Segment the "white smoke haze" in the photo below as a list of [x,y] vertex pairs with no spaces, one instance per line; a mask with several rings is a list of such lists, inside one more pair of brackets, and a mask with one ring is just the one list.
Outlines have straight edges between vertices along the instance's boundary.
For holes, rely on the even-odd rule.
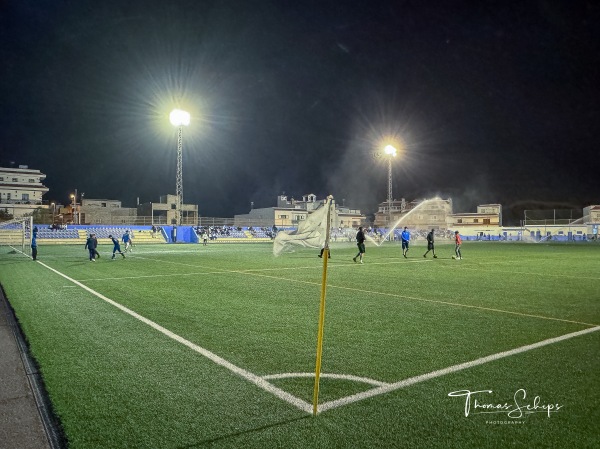
[[350,144],[337,162],[336,169],[331,171],[327,177],[326,183],[328,190],[335,196],[337,204],[342,204],[342,199],[345,205],[353,208],[360,209],[364,214],[377,210],[377,204],[386,199],[387,191],[387,168],[381,164],[376,163],[371,154],[360,144]]

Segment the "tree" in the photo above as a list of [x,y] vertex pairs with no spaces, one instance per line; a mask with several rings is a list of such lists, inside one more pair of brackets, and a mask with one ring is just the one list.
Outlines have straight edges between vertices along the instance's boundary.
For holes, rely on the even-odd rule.
[[8,209],[0,209],[0,221],[7,221],[13,219],[13,215],[8,212]]

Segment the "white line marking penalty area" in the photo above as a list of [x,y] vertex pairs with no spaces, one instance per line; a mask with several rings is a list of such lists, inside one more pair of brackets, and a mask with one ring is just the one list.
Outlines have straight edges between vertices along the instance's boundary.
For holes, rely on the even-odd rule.
[[90,293],[124,312],[160,332],[170,338],[184,345],[207,358],[216,364],[225,368],[288,403],[307,413],[312,414],[312,405],[271,384],[261,377],[235,365],[210,351],[195,344],[174,333],[154,322],[103,295],[47,265],[38,261],[41,265],[78,286]]

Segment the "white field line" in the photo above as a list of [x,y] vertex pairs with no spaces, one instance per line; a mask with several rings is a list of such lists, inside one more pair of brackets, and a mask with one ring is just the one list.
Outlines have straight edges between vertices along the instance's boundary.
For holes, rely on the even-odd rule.
[[[379,387],[367,391],[324,403],[318,406],[318,413],[322,412],[399,389],[435,378],[528,351],[600,330],[600,325],[591,328],[564,335],[484,357],[393,383],[386,383],[367,378],[348,375],[323,374],[323,377],[341,378],[374,384],[380,383]],[[162,333],[168,337],[186,346],[217,364],[229,370],[275,396],[307,413],[312,413],[312,405],[274,386],[266,380],[295,376],[306,377],[315,376],[311,373],[290,373],[260,377],[231,363],[215,354],[191,342],[101,294],[45,264],[37,261],[43,266],[92,294]]]
[[[386,386],[391,384],[384,382],[369,378],[351,375],[338,374],[328,373],[320,373],[320,378],[327,378],[339,380],[346,380],[378,386]],[[262,376],[263,379],[269,380],[274,379],[297,378],[314,378],[316,373],[281,373],[279,374],[274,374]]]
[[273,395],[307,413],[312,413],[312,405],[292,395],[281,389],[276,387],[261,377],[235,365],[206,349],[199,346],[144,317],[75,280],[47,265],[38,261],[43,266],[99,298],[133,317],[160,332],[166,336],[186,346],[217,364],[227,369]]
[[[501,273],[521,275],[530,275],[556,277],[569,279],[600,280],[600,277],[572,276],[574,275],[546,273],[541,273],[503,270],[499,271],[494,269],[493,273]],[[253,269],[241,270],[225,270],[196,273],[200,275],[226,273],[232,272],[239,273],[245,273],[269,271],[305,269],[322,268],[318,265],[313,266],[301,267]],[[421,260],[417,259],[410,260],[406,260],[402,258],[391,258],[386,262],[369,262],[368,265],[384,265],[410,263],[433,262],[430,258]],[[197,265],[178,262],[160,260],[147,257],[137,256],[136,258],[158,262],[167,263],[197,268],[205,268],[214,270],[214,267],[206,267]],[[494,264],[491,262],[478,262],[476,267],[460,264],[452,265],[452,267],[461,267],[465,269],[475,270],[479,269],[481,265]],[[130,279],[136,279],[137,277],[133,276],[131,277],[117,277],[101,279],[88,279],[91,280],[107,280]],[[356,264],[346,263],[338,264],[334,262],[328,264],[337,268],[342,267],[349,267]],[[169,274],[171,275],[139,276],[141,278],[146,277],[169,276],[181,276],[190,274]],[[510,263],[500,261],[496,263]],[[444,265],[447,267],[451,265]]]
[[525,352],[587,334],[599,331],[600,326],[591,328],[544,340],[539,342],[514,349],[494,354],[467,362],[451,366],[446,368],[410,378],[397,382],[379,387],[363,392],[335,400],[323,403],[318,407],[318,411],[321,412],[349,404],[355,402],[403,388],[435,378],[460,371]]
[[31,259],[32,259],[32,255],[31,257],[30,255],[25,253],[19,249],[14,247],[10,245],[7,245],[8,247],[13,249],[15,251]]

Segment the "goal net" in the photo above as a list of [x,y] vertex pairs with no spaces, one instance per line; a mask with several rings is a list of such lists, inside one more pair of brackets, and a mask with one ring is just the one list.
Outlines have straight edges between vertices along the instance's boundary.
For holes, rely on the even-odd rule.
[[25,217],[23,218],[15,219],[8,221],[0,222],[0,253],[4,254],[13,253],[18,253],[30,256],[31,254],[31,245],[33,222],[33,217]]

